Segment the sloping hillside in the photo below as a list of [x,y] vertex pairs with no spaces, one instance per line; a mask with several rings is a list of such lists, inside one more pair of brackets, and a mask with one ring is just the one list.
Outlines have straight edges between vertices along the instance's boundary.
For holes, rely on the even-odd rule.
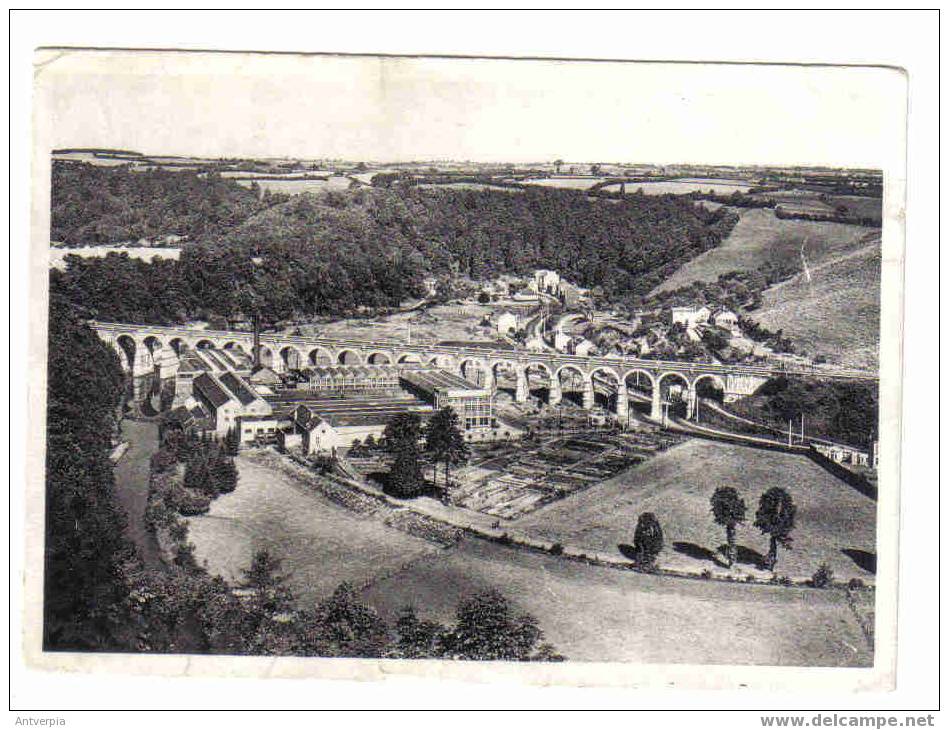
[[795,263],[795,269],[800,259],[801,242],[806,238],[806,255],[811,266],[863,247],[869,239],[878,234],[875,229],[845,224],[776,218],[772,209],[745,209],[740,212],[740,219],[723,244],[700,255],[685,264],[663,282],[655,291],[674,290],[696,281],[714,281],[719,275],[734,271],[753,271],[767,264]]
[[803,273],[764,291],[762,306],[750,315],[769,330],[782,329],[802,350],[812,355],[823,355],[827,360],[858,368],[876,368],[878,364],[879,337],[881,256],[880,242],[878,232],[874,241],[862,247],[810,268],[811,280],[807,280]]

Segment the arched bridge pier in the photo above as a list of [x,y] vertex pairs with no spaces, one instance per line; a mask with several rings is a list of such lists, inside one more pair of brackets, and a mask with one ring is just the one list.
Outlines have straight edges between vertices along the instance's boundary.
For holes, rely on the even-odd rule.
[[[806,368],[792,369],[763,366],[679,362],[620,357],[586,357],[553,352],[531,352],[474,345],[416,344],[286,335],[269,333],[259,335],[260,362],[278,372],[319,365],[342,364],[350,365],[415,363],[449,370],[495,392],[505,390],[517,404],[536,397],[552,406],[568,399],[589,410],[599,406],[612,413],[622,425],[627,421],[631,398],[649,404],[649,419],[662,422],[665,408],[683,403],[686,418],[694,418],[700,389],[708,386],[720,390],[726,402],[753,394],[766,380],[780,374],[849,379],[877,379],[875,374],[863,372],[818,372]],[[90,322],[90,326],[115,349],[125,371],[135,376],[156,373],[161,377],[174,376],[181,353],[194,348],[236,349],[252,355],[254,347],[254,333],[98,322]]]

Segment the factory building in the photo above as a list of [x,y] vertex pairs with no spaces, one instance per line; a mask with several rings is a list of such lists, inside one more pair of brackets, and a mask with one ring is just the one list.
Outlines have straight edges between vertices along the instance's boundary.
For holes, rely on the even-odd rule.
[[453,373],[437,369],[426,369],[403,372],[401,378],[403,388],[429,403],[437,410],[450,406],[458,415],[461,427],[467,431],[484,431],[497,427],[497,421],[493,396],[490,389],[482,388]]
[[405,368],[389,365],[367,365],[363,366],[319,366],[306,369],[304,373],[307,379],[301,384],[301,388],[312,391],[324,392],[355,393],[368,391],[398,389],[400,385],[399,374]]
[[370,436],[377,440],[381,438],[387,425],[395,416],[409,412],[415,412],[425,421],[434,413],[431,406],[413,397],[404,395],[391,397],[344,399],[340,398],[310,399],[296,403],[289,416],[293,430],[284,434],[282,443],[286,447],[299,446],[305,454],[332,453],[337,449],[350,448],[356,441],[363,442]]
[[206,414],[216,435],[223,436],[231,429],[239,426],[239,420],[243,417],[251,417],[272,416],[272,407],[262,398],[241,378],[233,372],[228,372],[218,375],[208,372],[203,372],[192,380],[192,397]]
[[229,372],[233,372],[245,377],[250,375],[253,365],[252,359],[243,352],[223,349],[207,348],[201,348],[184,351],[180,356],[175,378],[175,401],[183,401],[192,395],[194,380],[203,373],[221,374]]

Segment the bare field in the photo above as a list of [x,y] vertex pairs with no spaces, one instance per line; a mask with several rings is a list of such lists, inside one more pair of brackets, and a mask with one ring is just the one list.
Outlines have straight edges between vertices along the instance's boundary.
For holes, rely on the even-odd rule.
[[454,304],[437,305],[427,309],[395,314],[385,317],[370,319],[353,318],[301,326],[301,330],[306,334],[357,339],[406,341],[410,335],[413,342],[437,342],[445,340],[494,341],[497,332],[495,328],[481,326],[481,320],[486,315],[495,315],[500,312],[509,311],[524,315],[532,307],[500,303],[488,304],[467,303],[462,305]]
[[291,574],[291,584],[304,606],[327,596],[342,582],[347,581],[358,587],[370,580],[400,569],[402,565],[441,549],[433,544],[384,525],[377,516],[356,514],[325,498],[313,488],[285,473],[242,454],[235,459],[240,474],[237,489],[216,499],[207,515],[189,518],[189,539],[195,544],[198,563],[206,564],[210,573],[220,575],[229,581],[237,581],[257,550],[266,549],[283,560],[283,569]]
[[713,555],[724,543],[724,529],[713,522],[708,499],[718,486],[734,486],[742,495],[748,508],[746,524],[738,529],[738,545],[744,548],[740,568],[751,569],[752,559],[767,552],[769,539],[752,526],[759,496],[774,485],[787,489],[798,508],[793,550],[779,549],[777,574],[810,577],[821,562],[828,562],[838,579],[873,577],[872,573],[857,563],[875,555],[876,504],[802,456],[694,439],[670,449],[612,479],[544,507],[516,521],[515,528],[536,537],[620,555],[619,544],[631,545],[636,522],[640,513],[655,512],[663,528],[666,546],[659,563],[667,567],[693,567],[702,562],[714,569]]
[[416,561],[410,568],[371,586],[362,594],[390,623],[403,605],[414,604],[421,618],[450,622],[458,600],[486,587],[499,587],[518,610],[534,614],[547,640],[571,660],[666,663],[741,664],[798,666],[870,666],[873,658],[843,591],[744,585],[652,576],[560,560],[555,557],[508,548],[476,539],[465,539],[454,549]]
[[242,186],[249,187],[256,182],[262,190],[293,195],[307,192],[313,193],[348,189],[351,181],[347,177],[334,176],[326,180],[304,180],[291,178],[276,180],[272,179],[250,180],[242,180],[236,181]]
[[771,209],[747,209],[740,212],[740,220],[724,243],[686,263],[654,291],[665,291],[683,287],[695,281],[714,281],[719,275],[738,270],[748,271],[757,269],[768,262],[779,262],[791,259],[799,261],[802,240],[807,239],[805,251],[810,265],[815,265],[866,246],[868,239],[879,235],[879,230],[846,224],[785,219],[777,219]]
[[874,369],[878,367],[879,356],[881,252],[878,241],[854,252],[811,268],[811,281],[800,274],[765,291],[762,306],[750,315],[769,330],[782,329],[799,347],[811,355],[821,355],[829,360],[849,367]]

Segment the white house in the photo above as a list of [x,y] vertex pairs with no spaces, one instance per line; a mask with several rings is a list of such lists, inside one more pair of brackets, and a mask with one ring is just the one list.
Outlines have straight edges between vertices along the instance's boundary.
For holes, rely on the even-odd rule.
[[518,329],[518,319],[517,315],[510,312],[505,311],[498,317],[497,324],[497,330],[499,334],[508,335],[514,334]]
[[735,332],[738,328],[738,318],[736,314],[730,310],[726,309],[722,309],[715,313],[711,319],[712,323],[719,327]]
[[559,328],[554,334],[554,339],[553,343],[556,350],[560,352],[566,352],[568,348],[571,339],[569,335],[568,335]]
[[708,322],[711,315],[710,309],[704,305],[698,308],[686,306],[673,307],[671,311],[672,320],[672,324],[680,323],[689,328],[693,327],[699,324],[704,324]]
[[588,356],[595,347],[594,343],[591,341],[581,337],[572,341],[570,348],[573,354],[580,356]]
[[535,291],[540,292],[550,293],[555,295],[559,294],[561,282],[560,276],[556,271],[548,270],[535,270],[534,277],[529,286]]

